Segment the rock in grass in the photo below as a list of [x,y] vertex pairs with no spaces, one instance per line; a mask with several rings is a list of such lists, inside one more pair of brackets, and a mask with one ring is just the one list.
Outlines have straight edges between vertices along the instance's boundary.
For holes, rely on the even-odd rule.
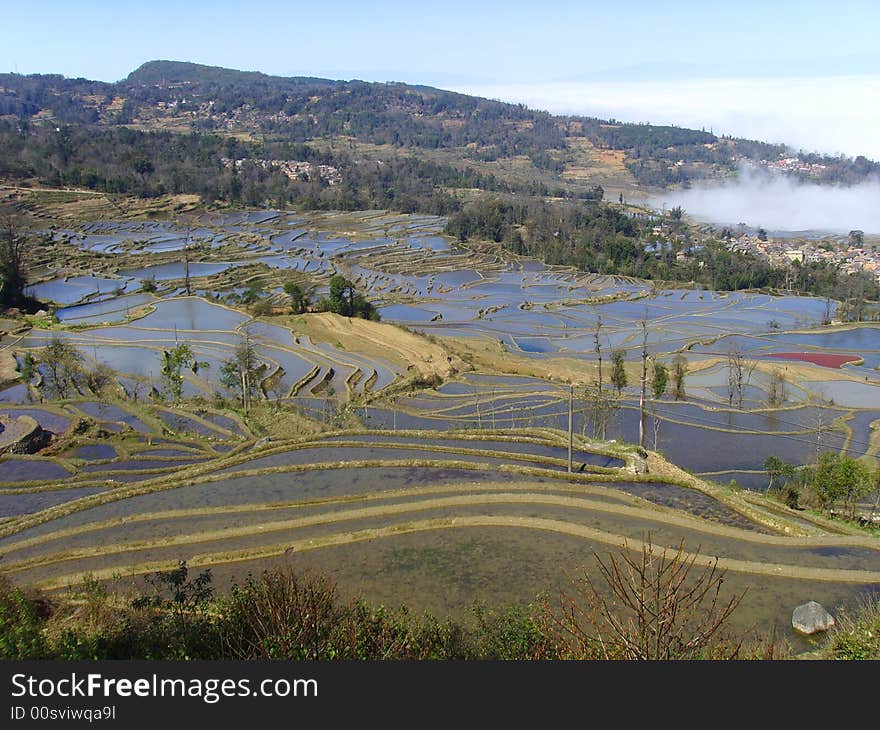
[[792,617],[792,627],[798,632],[805,635],[812,635],[821,632],[826,631],[835,625],[835,619],[826,611],[822,605],[814,601],[810,601],[806,603],[798,606],[794,609]]

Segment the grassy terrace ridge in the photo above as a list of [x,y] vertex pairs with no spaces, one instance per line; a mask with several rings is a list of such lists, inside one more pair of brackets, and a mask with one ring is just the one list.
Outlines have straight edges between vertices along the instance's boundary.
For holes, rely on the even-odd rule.
[[[323,438],[376,435],[415,438],[484,440],[515,439],[521,434],[530,442],[565,447],[564,435],[552,429],[531,430],[518,433],[507,429],[457,432],[393,431],[372,431],[360,429],[352,431],[330,431],[317,438],[308,436],[281,442],[273,441],[257,451],[249,450],[246,441],[230,454],[218,454],[215,458],[177,470],[173,475],[161,474],[152,479],[132,484],[119,484],[104,492],[13,519],[0,526],[0,536],[7,536],[36,525],[85,509],[134,496],[237,477],[303,472],[319,469],[396,466],[452,467],[472,471],[490,468],[488,464],[472,461],[441,460],[428,458],[417,460],[351,460],[343,462],[332,459],[320,463],[244,469],[230,474],[215,473],[227,467],[245,464],[252,459],[299,449],[321,447]],[[648,473],[634,473],[634,449],[618,444],[600,444],[576,435],[574,445],[577,450],[594,452],[623,459],[628,464],[623,469],[591,467],[591,473],[575,474],[540,467],[541,462],[560,467],[566,465],[563,459],[531,457],[509,452],[443,447],[434,450],[446,454],[480,454],[528,462],[532,464],[505,464],[497,467],[498,471],[526,476],[530,475],[584,485],[594,482],[642,482],[675,484],[702,492],[756,523],[779,533],[791,536],[809,534],[802,524],[787,519],[788,513],[766,498],[706,482],[676,467],[652,452],[648,452]],[[56,489],[60,486],[43,483],[19,483],[1,493],[20,494],[39,490]],[[97,478],[78,478],[66,481],[62,488],[108,486],[104,474]],[[814,521],[817,534],[846,531],[852,534],[859,534],[857,529],[834,523]],[[354,447],[412,448],[414,444],[393,444],[358,440],[349,443]],[[350,442],[325,441],[322,446],[331,449]],[[423,449],[428,453],[434,448],[426,445]]]
[[[573,536],[620,548],[640,550],[647,542],[610,533],[574,523],[537,517],[485,516],[450,517],[409,521],[384,527],[351,531],[298,539],[290,538],[280,543],[233,552],[225,551],[195,555],[187,562],[194,568],[202,568],[282,555],[290,551],[300,552],[400,535],[426,531],[474,527],[521,527]],[[687,552],[684,557],[705,568],[716,564],[720,570],[767,576],[839,583],[870,584],[880,582],[880,571],[811,568],[794,565],[740,560]],[[84,575],[79,571],[70,574],[37,582],[36,586],[46,590],[65,588],[73,584]],[[131,575],[142,574],[173,568],[176,561],[164,560],[127,566],[126,573]],[[102,580],[112,578],[120,573],[119,567],[89,571],[93,579]],[[33,565],[11,566],[10,573],[44,564],[36,561]],[[75,554],[61,560],[81,557]]]
[[[148,521],[246,513],[255,513],[291,508],[325,506],[393,499],[399,497],[457,494],[475,492],[474,483],[464,483],[423,487],[385,490],[381,492],[301,500],[216,507],[196,507],[187,509],[169,510],[124,516],[55,531],[47,535],[19,539],[9,542],[10,550],[14,551],[41,544],[102,529]],[[657,506],[641,498],[617,491],[598,483],[573,486],[553,485],[548,493],[560,493],[584,496],[597,495],[613,498],[647,508]],[[479,485],[479,490],[487,492],[520,492],[532,490],[549,490],[545,484],[525,482],[484,482]]]
[[[144,482],[116,485],[113,489],[52,507],[33,514],[14,518],[0,525],[0,536],[6,537],[69,514],[134,496],[240,477],[305,472],[320,469],[342,469],[360,467],[442,467],[476,471],[492,468],[481,462],[431,459],[415,460],[354,460],[246,469],[229,474],[217,474],[225,467],[243,464],[256,457],[316,446],[315,437],[307,436],[281,444],[270,442],[270,447],[255,452],[242,450],[176,471],[173,475],[163,474]],[[569,474],[561,470],[515,464],[498,466],[500,471],[528,476],[540,476],[554,481],[588,485],[605,482],[633,482],[668,483],[702,491],[753,522],[783,535],[827,534],[830,530],[817,523],[814,531],[788,519],[778,509],[765,507],[770,501],[705,482],[664,461],[656,454],[649,452],[647,474],[635,474],[629,469],[601,469],[589,474]],[[597,449],[597,444],[577,436],[575,447],[580,450],[595,450],[627,460],[630,465],[635,452],[616,444]],[[470,430],[461,434],[449,432],[445,438],[490,439],[512,435],[510,430],[474,432]],[[547,430],[526,432],[533,441],[563,447],[563,434]],[[433,432],[413,431],[384,431],[379,434],[409,437],[439,436]],[[102,479],[70,480],[65,486],[107,486]],[[325,436],[368,435],[374,432],[360,430],[328,432]],[[442,452],[453,456],[457,453],[489,453],[484,451],[449,448]],[[11,493],[29,493],[25,485],[18,485]],[[362,447],[369,446],[371,442],[357,441],[351,443]],[[562,459],[548,461],[557,467],[565,464]],[[512,458],[508,452],[495,452],[499,457]],[[335,441],[324,444],[337,447],[341,442]],[[390,446],[384,442],[375,442],[375,446]],[[835,524],[835,533],[841,528]]]
[[[410,505],[414,510],[429,509],[438,504],[506,503],[554,504],[634,516],[648,517],[714,535],[732,537],[757,544],[800,547],[817,545],[841,547],[865,547],[880,550],[880,544],[867,535],[831,535],[789,536],[766,534],[707,521],[614,489],[600,482],[563,485],[525,482],[502,482],[464,483],[387,490],[370,493],[292,501],[166,510],[122,516],[8,542],[5,555],[13,555],[18,551],[71,537],[116,527],[156,521],[179,520],[223,515],[252,514],[299,508],[329,507],[392,500],[396,498],[413,498],[402,503],[327,513],[326,520],[330,522],[408,511]],[[250,528],[229,528],[228,534],[243,534],[251,530],[258,532],[282,529],[293,522],[275,522],[267,521]],[[201,536],[180,536],[181,544],[216,539]],[[303,524],[318,524],[326,515],[321,513],[304,518]],[[614,499],[590,500],[590,496]],[[98,548],[112,553],[114,547]],[[86,548],[82,554],[87,556],[92,548]]]
[[[763,534],[716,524],[649,503],[625,505],[587,499],[578,496],[547,493],[548,486],[528,485],[528,489],[540,489],[543,493],[533,491],[474,493],[446,496],[321,513],[285,520],[269,520],[245,527],[221,528],[192,535],[164,536],[155,540],[93,546],[17,561],[13,559],[4,563],[6,570],[13,572],[52,562],[73,560],[152,548],[194,544],[250,535],[261,535],[303,527],[395,515],[447,507],[474,505],[506,504],[553,505],[634,517],[649,517],[656,521],[757,544],[802,547],[818,545],[841,547],[867,547],[880,551],[880,544],[868,536],[804,537],[797,538]],[[201,515],[226,514],[225,510],[193,510],[150,513],[93,524],[70,530],[61,535],[52,534],[9,544],[5,556],[9,557],[19,550],[53,541],[63,536],[79,535],[113,526],[169,518],[186,518]],[[289,506],[325,506],[390,498],[387,493],[375,493],[356,498],[295,503]],[[434,493],[434,487],[397,495],[419,497]],[[481,486],[470,485],[469,492],[481,490]],[[467,485],[453,486],[463,492]],[[230,512],[245,512],[250,510],[238,509]],[[274,506],[255,510],[278,509]]]

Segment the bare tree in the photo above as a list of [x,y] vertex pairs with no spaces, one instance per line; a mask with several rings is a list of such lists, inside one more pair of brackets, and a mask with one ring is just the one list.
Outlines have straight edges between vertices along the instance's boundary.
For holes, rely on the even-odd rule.
[[282,399],[288,391],[284,382],[285,369],[279,366],[278,370],[263,384],[267,398],[274,399],[274,405],[276,411],[280,409]]
[[600,342],[600,334],[602,326],[602,319],[600,314],[597,316],[596,325],[593,336],[594,342],[594,347],[597,358],[598,375],[597,388],[601,391],[603,383],[602,372],[602,356]]
[[653,444],[652,448],[656,451],[658,446],[659,434],[661,426],[661,419],[657,416],[656,407],[656,402],[655,400],[652,410],[652,422]]
[[687,361],[682,354],[678,354],[673,361],[672,373],[673,379],[673,395],[675,400],[682,400],[686,397],[685,382],[687,371]]
[[183,251],[184,257],[184,273],[185,289],[187,296],[191,295],[190,260],[189,256],[192,227],[191,223],[187,223],[186,228],[186,234]]
[[727,355],[728,377],[728,402],[730,407],[733,407],[734,400],[737,400],[738,405],[741,409],[742,399],[743,367],[743,354],[741,350],[737,348],[730,349]]
[[245,333],[240,342],[236,347],[232,358],[224,362],[221,368],[221,383],[239,396],[244,414],[248,415],[252,401],[260,394],[260,379],[265,366],[259,359],[255,348],[248,332]]
[[785,390],[785,380],[782,370],[778,368],[774,368],[770,374],[770,379],[768,387],[767,403],[769,407],[774,408],[781,406],[784,403],[786,395]]
[[63,399],[68,397],[76,391],[76,382],[82,371],[82,355],[73,345],[56,333],[44,347],[37,351],[36,359],[42,367],[43,373],[43,386],[52,396]]
[[562,654],[575,658],[593,658],[639,660],[695,659],[709,654],[717,658],[736,658],[741,645],[724,643],[723,626],[739,604],[744,594],[734,594],[727,598],[721,596],[725,572],[717,567],[717,557],[704,566],[696,566],[697,555],[685,555],[683,542],[676,550],[656,547],[648,540],[643,543],[640,556],[634,556],[627,545],[616,555],[610,554],[604,559],[594,554],[602,584],[597,585],[588,573],[574,582],[571,592],[561,591],[556,605],[545,602],[539,621],[545,631],[562,650]]
[[596,386],[585,388],[581,397],[584,404],[582,435],[602,440],[607,439],[607,430],[614,412],[619,407],[611,389],[601,389]]
[[819,462],[824,434],[831,429],[825,420],[825,414],[823,408],[816,408],[813,418],[813,429],[816,439],[816,461]]
[[736,391],[735,356],[732,351],[728,351],[727,358],[727,394],[729,407],[732,409]]

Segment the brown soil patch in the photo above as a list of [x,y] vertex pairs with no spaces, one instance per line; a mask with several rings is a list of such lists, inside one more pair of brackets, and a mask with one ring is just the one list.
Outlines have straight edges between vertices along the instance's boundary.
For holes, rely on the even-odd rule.
[[12,352],[9,349],[0,351],[0,383],[16,380],[20,379],[20,374],[17,368],[17,363]]

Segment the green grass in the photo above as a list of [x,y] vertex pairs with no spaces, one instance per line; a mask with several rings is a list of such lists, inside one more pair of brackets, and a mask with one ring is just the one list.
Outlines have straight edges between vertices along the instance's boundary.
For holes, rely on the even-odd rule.
[[880,660],[880,602],[875,600],[864,605],[851,615],[843,614],[839,619],[839,623],[828,638],[828,644],[824,652],[828,658],[843,660]]

